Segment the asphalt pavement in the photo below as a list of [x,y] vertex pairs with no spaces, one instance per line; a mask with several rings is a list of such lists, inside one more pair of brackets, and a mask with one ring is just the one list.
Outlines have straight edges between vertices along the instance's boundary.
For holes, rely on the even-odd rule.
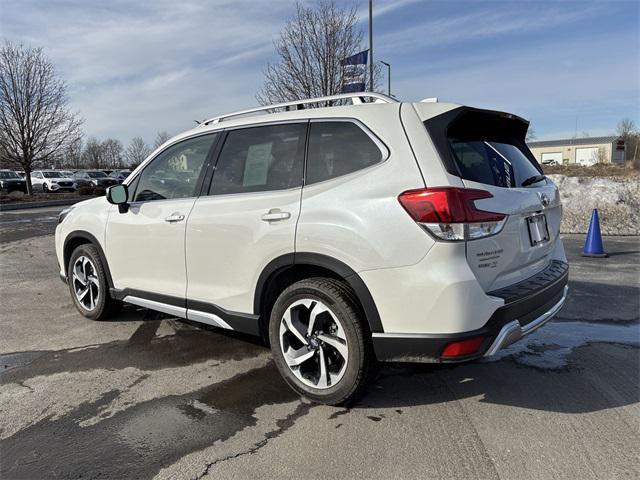
[[0,212],[0,243],[22,240],[38,236],[54,234],[59,212],[63,210],[67,206],[57,206],[55,207],[50,207]]
[[52,233],[59,208],[19,214],[0,213],[0,478],[341,478],[491,478],[514,479],[565,478],[639,478],[640,447],[640,241],[639,237],[605,238],[609,259],[589,259],[579,256],[583,236],[564,236],[571,272],[569,300],[556,319],[491,360],[455,366],[383,365],[361,401],[349,409],[315,405],[294,395],[279,378],[268,349],[251,339],[197,326],[142,309],[126,308],[113,321],[91,322],[75,311],[66,286],[58,280]]

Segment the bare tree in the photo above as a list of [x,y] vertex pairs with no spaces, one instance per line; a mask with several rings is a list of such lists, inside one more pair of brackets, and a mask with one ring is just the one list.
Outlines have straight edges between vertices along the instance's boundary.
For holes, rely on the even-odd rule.
[[600,164],[609,163],[609,158],[604,147],[599,147],[597,150],[592,153],[591,157],[592,165]]
[[26,172],[27,192],[32,193],[30,174],[34,166],[51,159],[60,154],[64,146],[81,136],[80,128],[82,121],[68,108],[67,88],[65,82],[57,76],[54,66],[44,54],[41,48],[31,48],[13,44],[7,41],[0,49],[0,148],[12,163],[21,167]]
[[83,142],[81,137],[78,138],[68,143],[65,147],[63,151],[63,159],[62,163],[64,167],[75,169],[80,169],[82,165]]
[[535,130],[530,126],[529,125],[527,132],[526,131],[525,141],[528,142],[535,140],[537,137]]
[[91,137],[87,139],[84,150],[82,154],[82,162],[84,167],[89,168],[97,169],[101,168],[104,162],[103,155],[102,144],[96,137]]
[[171,138],[171,136],[168,132],[164,131],[159,131],[161,132],[158,132],[154,141],[153,149],[155,150],[155,149],[159,147]]
[[125,157],[129,166],[134,167],[138,165],[144,161],[147,156],[151,153],[151,149],[141,137],[134,137],[127,148],[125,153]]
[[101,144],[103,168],[114,169],[122,168],[124,161],[124,149],[122,144],[119,140],[111,138],[106,138]]
[[[265,80],[264,85],[255,97],[263,105],[300,99],[339,94],[346,80],[345,70],[341,65],[341,60],[362,50],[363,33],[357,26],[356,8],[344,9],[337,6],[335,0],[319,0],[314,8],[297,2],[295,15],[286,24],[274,44],[279,60],[277,64],[267,64],[264,72]],[[377,67],[374,72],[374,81],[379,78]],[[363,81],[368,82],[366,68]]]
[[624,140],[625,146],[625,152],[626,160],[634,162],[638,159],[640,139],[640,131],[634,121],[630,118],[626,118],[617,123],[616,133]]

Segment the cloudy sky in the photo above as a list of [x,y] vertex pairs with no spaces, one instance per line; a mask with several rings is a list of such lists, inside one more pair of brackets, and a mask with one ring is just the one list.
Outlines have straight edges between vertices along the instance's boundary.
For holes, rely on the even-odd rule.
[[[613,132],[619,119],[629,116],[639,123],[640,14],[638,1],[462,1],[374,0],[375,57],[393,64],[392,91],[403,101],[436,96],[443,100],[513,112],[530,119],[539,139],[574,135],[575,127],[594,136]],[[293,0],[19,0],[0,0],[1,36],[15,42],[42,47],[68,83],[71,103],[84,118],[86,135],[117,138],[126,144],[138,134],[151,142],[159,129],[174,134],[193,126],[193,120],[255,105],[255,93],[261,87],[263,66],[274,59],[272,43],[294,8]],[[366,0],[344,1],[345,6],[358,5],[362,28],[366,30]]]

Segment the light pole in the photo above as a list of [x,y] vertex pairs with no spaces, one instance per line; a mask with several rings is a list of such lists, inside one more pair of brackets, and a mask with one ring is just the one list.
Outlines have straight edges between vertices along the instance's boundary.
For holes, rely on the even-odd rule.
[[391,92],[391,65],[388,63],[384,61],[380,61],[381,63],[387,67],[388,87],[388,96],[392,97]]
[[369,0],[369,91],[373,92],[374,88],[373,77],[373,64],[374,62],[373,57],[373,19],[372,8],[373,10],[372,1],[374,0]]

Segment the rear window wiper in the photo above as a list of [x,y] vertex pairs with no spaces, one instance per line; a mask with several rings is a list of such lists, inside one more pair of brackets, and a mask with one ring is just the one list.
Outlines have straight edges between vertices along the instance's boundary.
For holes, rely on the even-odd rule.
[[526,179],[522,182],[522,187],[525,187],[543,180],[547,180],[545,175],[539,174],[540,175],[535,175],[530,177]]

